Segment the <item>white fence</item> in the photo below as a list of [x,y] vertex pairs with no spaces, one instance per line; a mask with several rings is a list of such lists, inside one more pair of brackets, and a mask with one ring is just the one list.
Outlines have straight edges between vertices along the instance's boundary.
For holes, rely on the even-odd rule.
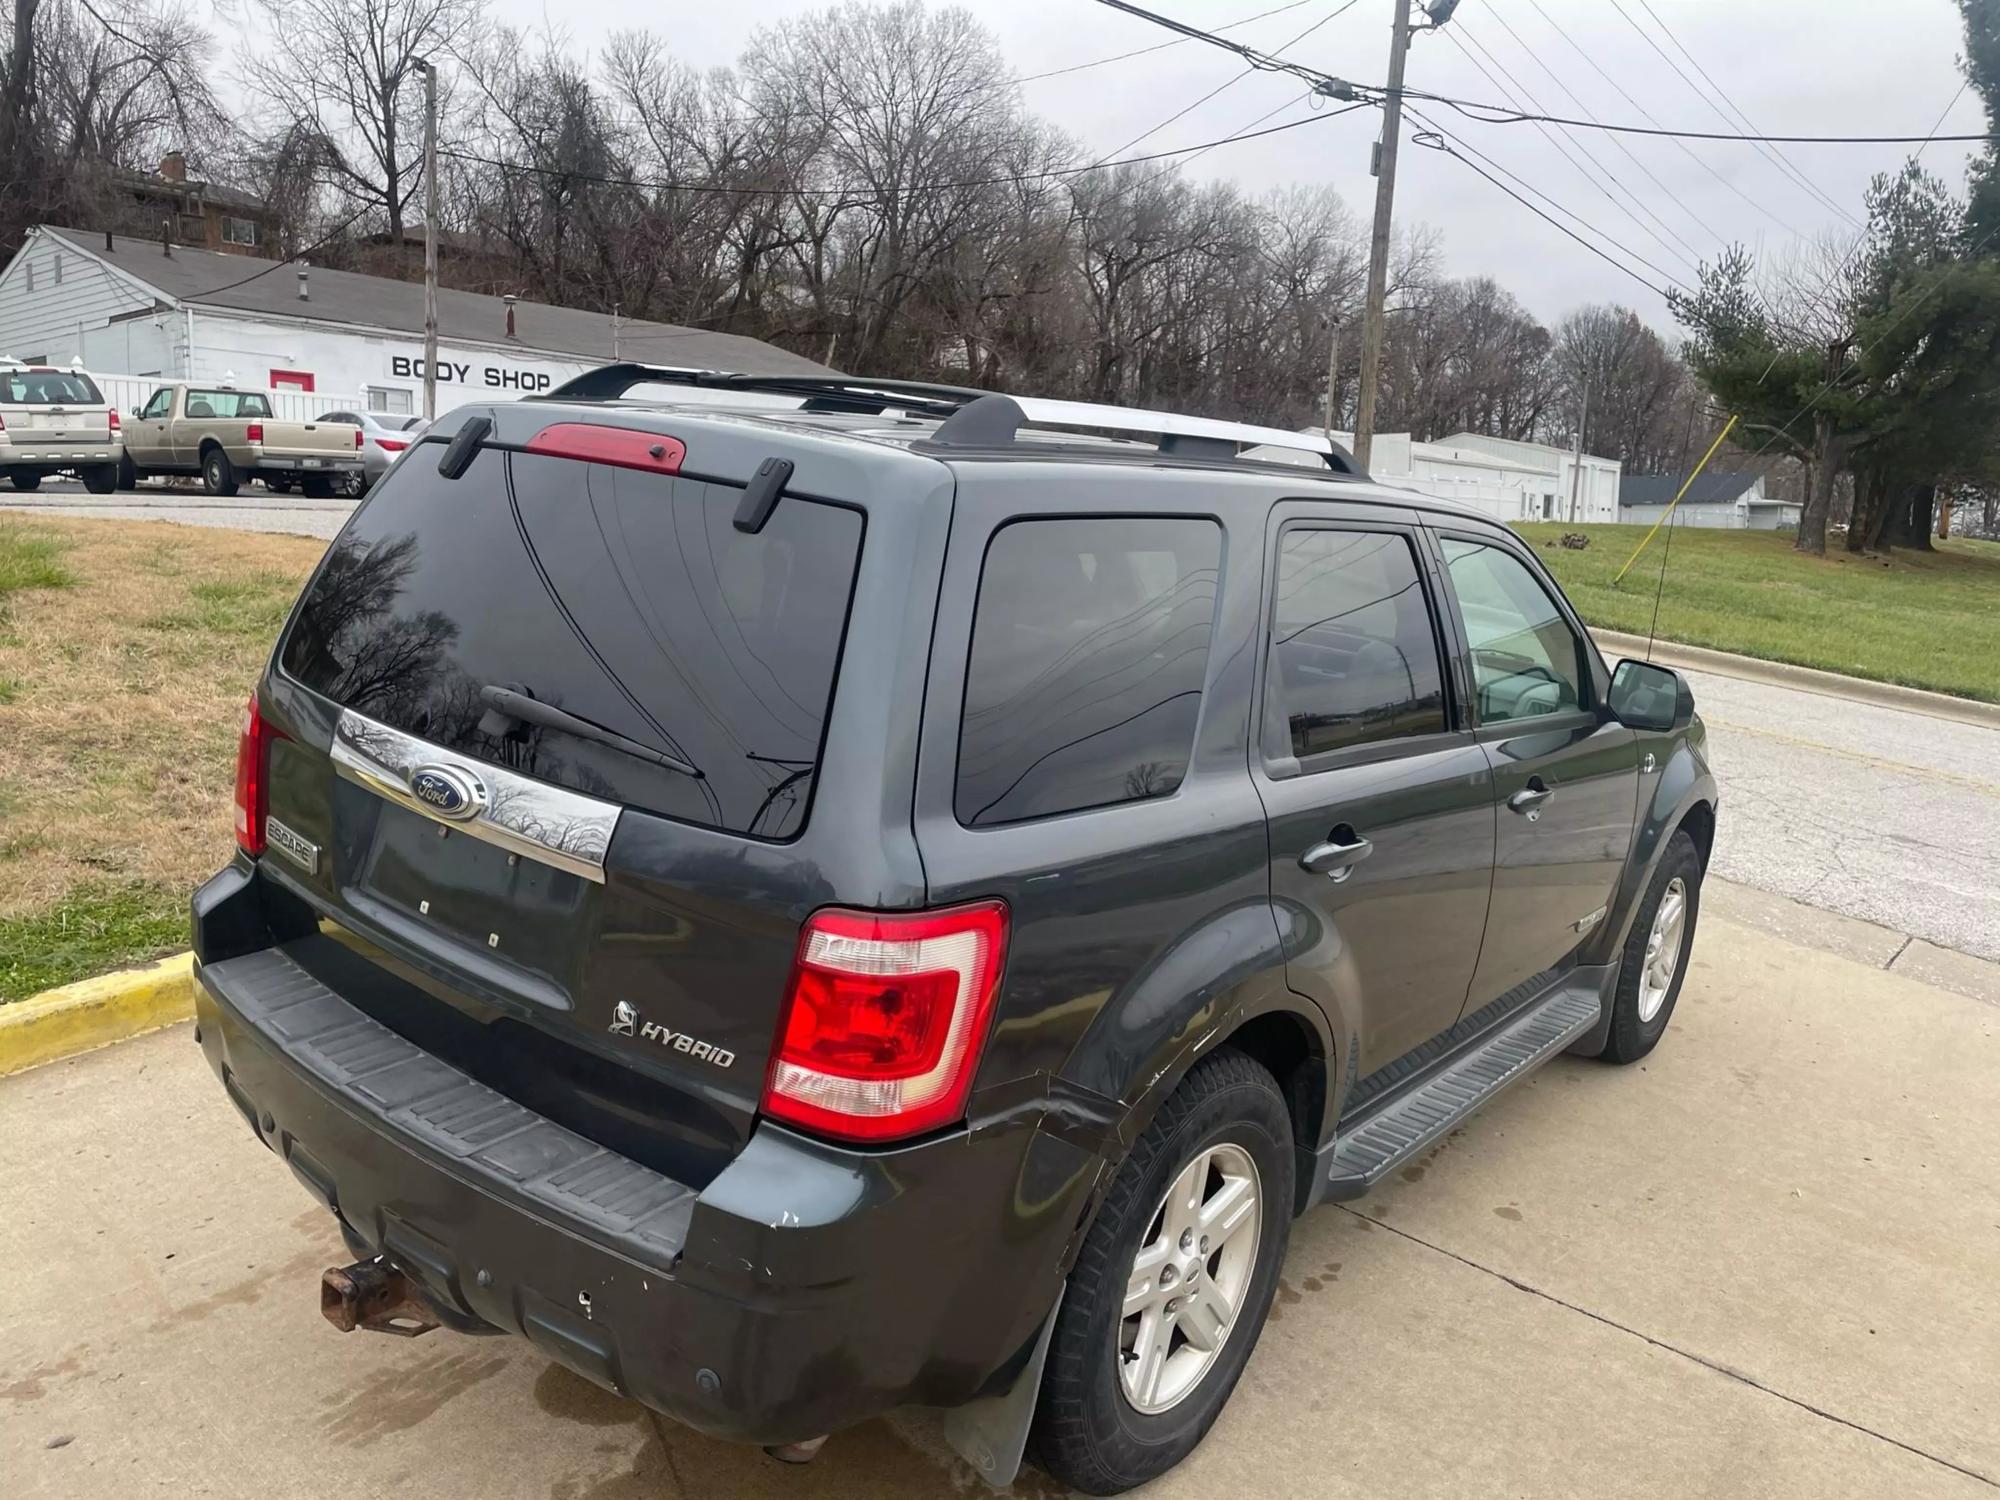
[[[329,411],[342,410],[359,412],[366,409],[365,402],[357,395],[347,393],[303,392],[281,388],[270,392],[273,414],[277,420],[310,421]],[[110,404],[129,415],[145,404],[164,382],[160,377],[98,374],[92,371],[92,377]]]

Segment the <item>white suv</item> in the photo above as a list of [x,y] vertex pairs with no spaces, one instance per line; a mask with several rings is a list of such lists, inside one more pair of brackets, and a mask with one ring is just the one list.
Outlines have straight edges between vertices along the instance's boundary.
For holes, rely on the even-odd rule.
[[118,413],[86,372],[28,365],[0,361],[0,469],[16,491],[34,491],[46,476],[62,473],[75,474],[92,494],[112,494],[123,449]]

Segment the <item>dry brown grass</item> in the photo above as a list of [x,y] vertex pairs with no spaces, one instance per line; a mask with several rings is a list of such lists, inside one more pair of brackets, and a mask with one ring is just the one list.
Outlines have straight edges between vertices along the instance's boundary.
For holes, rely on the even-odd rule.
[[0,542],[38,536],[54,540],[72,585],[23,589],[0,598],[0,868],[0,921],[51,912],[83,892],[144,887],[151,898],[176,899],[224,862],[231,847],[233,763],[241,706],[301,582],[324,548],[319,540],[163,524],[0,516]]

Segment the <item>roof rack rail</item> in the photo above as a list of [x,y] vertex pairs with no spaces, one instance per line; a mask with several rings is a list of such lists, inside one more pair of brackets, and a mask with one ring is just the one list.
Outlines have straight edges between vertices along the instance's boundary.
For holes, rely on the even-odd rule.
[[1365,478],[1365,473],[1348,450],[1324,436],[1251,424],[1112,405],[1010,395],[938,383],[839,376],[760,376],[621,363],[586,372],[530,400],[604,403],[621,399],[636,386],[654,384],[798,397],[806,410],[878,415],[892,410],[942,421],[925,442],[934,447],[994,449],[1016,444],[1022,427],[1053,427],[1156,439],[1159,453],[1234,461],[1261,447],[1313,454],[1336,474]]

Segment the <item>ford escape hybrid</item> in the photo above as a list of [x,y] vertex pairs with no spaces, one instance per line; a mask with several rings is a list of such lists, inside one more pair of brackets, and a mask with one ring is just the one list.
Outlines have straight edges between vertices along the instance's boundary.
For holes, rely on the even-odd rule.
[[1501,525],[1370,481],[1327,442],[1234,424],[889,382],[751,379],[610,366],[540,399],[458,411],[405,452],[324,555],[245,710],[238,775],[238,856],[193,898],[201,1044],[236,1109],[340,1225],[355,1261],[322,1278],[321,1309],[341,1329],[519,1334],[574,1371],[702,1431],[803,1459],[827,1434],[905,1403],[947,1408],[951,1439],[987,1479],[1006,1484],[1026,1455],[1066,1484],[1110,1494],[1159,1475],[1202,1439],[1253,1352],[1297,1213],[1365,1190],[1510,1083],[1564,1051],[1624,1063],[1647,1055],[1672,1015],[1695,929],[1717,795],[1689,692],[1672,672],[1630,660],[1610,672],[1535,555]]

